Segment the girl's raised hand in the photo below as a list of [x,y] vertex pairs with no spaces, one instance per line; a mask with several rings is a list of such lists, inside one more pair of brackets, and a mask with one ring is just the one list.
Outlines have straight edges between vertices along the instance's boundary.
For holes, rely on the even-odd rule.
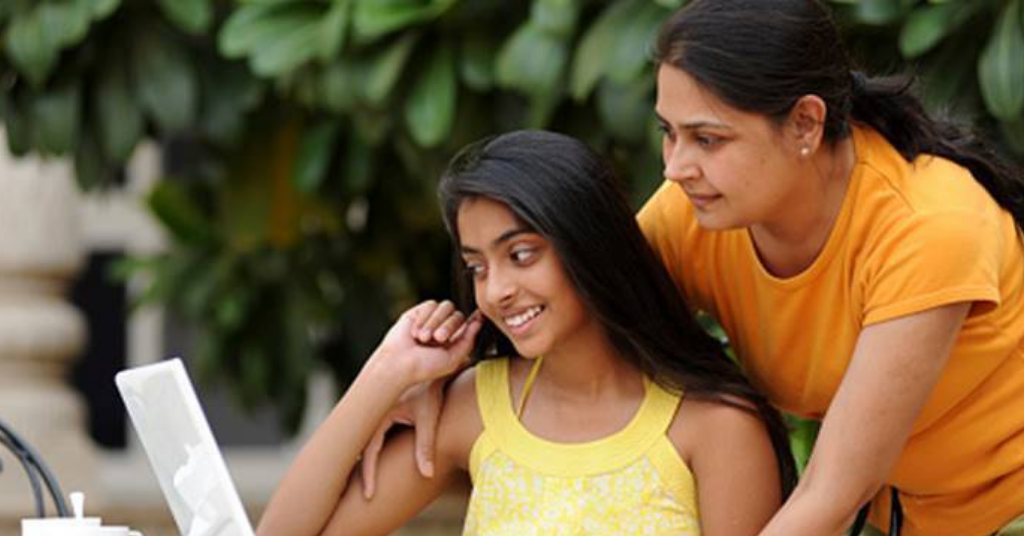
[[478,314],[467,318],[448,301],[441,302],[427,301],[417,305],[405,312],[387,333],[371,359],[377,365],[383,366],[393,373],[398,374],[410,386],[452,374],[467,364],[474,340],[482,324]]
[[[406,390],[378,427],[369,443],[363,452],[361,464],[363,495],[368,500],[374,496],[377,463],[387,432],[396,425],[414,426],[416,430],[415,437],[415,454],[418,471],[428,478],[433,475],[433,455],[436,429],[439,419],[447,377],[438,377],[416,384]],[[479,312],[475,312],[467,318],[448,301],[438,302],[429,301],[417,305],[405,314],[413,321],[409,325],[409,334],[416,342],[430,346],[458,345],[460,351],[465,344],[466,351],[454,357],[460,357],[451,373],[457,372],[468,364],[468,354],[477,333],[482,324]],[[384,340],[387,340],[404,320],[400,320]],[[403,342],[399,332],[394,332],[395,343]]]

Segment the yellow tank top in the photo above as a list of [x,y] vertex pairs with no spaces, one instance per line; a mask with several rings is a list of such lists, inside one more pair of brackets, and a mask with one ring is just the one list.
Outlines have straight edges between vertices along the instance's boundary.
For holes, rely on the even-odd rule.
[[483,428],[470,453],[470,472],[473,488],[463,534],[476,536],[575,535],[663,535],[694,536],[700,534],[695,482],[691,472],[666,435],[680,401],[680,395],[671,394],[645,378],[645,398],[629,425],[617,432],[595,441],[569,444],[552,442],[533,435],[521,424],[513,408],[509,387],[507,358],[480,362],[476,372],[476,392]]

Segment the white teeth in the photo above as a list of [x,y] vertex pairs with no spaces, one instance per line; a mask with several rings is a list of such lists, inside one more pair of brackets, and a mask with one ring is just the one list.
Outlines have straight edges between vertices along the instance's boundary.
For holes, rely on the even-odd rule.
[[521,326],[538,315],[544,309],[540,306],[535,306],[518,315],[504,318],[504,321],[509,327],[516,328]]

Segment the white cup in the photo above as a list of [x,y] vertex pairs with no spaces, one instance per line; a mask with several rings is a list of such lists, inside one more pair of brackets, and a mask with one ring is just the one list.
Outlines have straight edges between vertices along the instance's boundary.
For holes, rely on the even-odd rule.
[[125,526],[75,526],[60,534],[60,536],[143,536],[140,532],[131,530]]
[[63,536],[67,531],[79,528],[91,528],[101,526],[101,519],[97,517],[78,518],[72,517],[52,517],[50,518],[30,518],[21,520],[22,536]]
[[50,518],[46,519],[22,519],[22,536],[143,536],[138,531],[134,531],[125,526],[101,526],[99,518]]

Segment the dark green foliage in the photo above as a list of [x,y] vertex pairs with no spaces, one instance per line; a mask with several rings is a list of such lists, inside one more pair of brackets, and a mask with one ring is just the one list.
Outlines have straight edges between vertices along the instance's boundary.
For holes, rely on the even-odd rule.
[[[648,50],[659,23],[684,0],[245,0],[0,0],[0,112],[12,152],[72,156],[83,188],[109,187],[141,139],[163,142],[176,168],[149,196],[149,207],[172,237],[172,250],[155,258],[126,261],[121,274],[146,273],[152,282],[139,302],[164,304],[202,329],[199,361],[206,376],[230,383],[245,404],[279,403],[290,427],[297,426],[304,402],[306,378],[314,366],[328,366],[343,383],[354,374],[396,312],[420,298],[449,296],[447,244],[435,206],[434,182],[455,149],[482,136],[515,128],[544,127],[576,135],[611,157],[640,201],[660,181],[659,142],[651,111],[655,92]],[[1024,3],[1020,0],[839,0],[833,2],[855,56],[872,71],[912,68],[922,75],[921,91],[929,106],[978,122],[1020,155],[1024,153]]]

